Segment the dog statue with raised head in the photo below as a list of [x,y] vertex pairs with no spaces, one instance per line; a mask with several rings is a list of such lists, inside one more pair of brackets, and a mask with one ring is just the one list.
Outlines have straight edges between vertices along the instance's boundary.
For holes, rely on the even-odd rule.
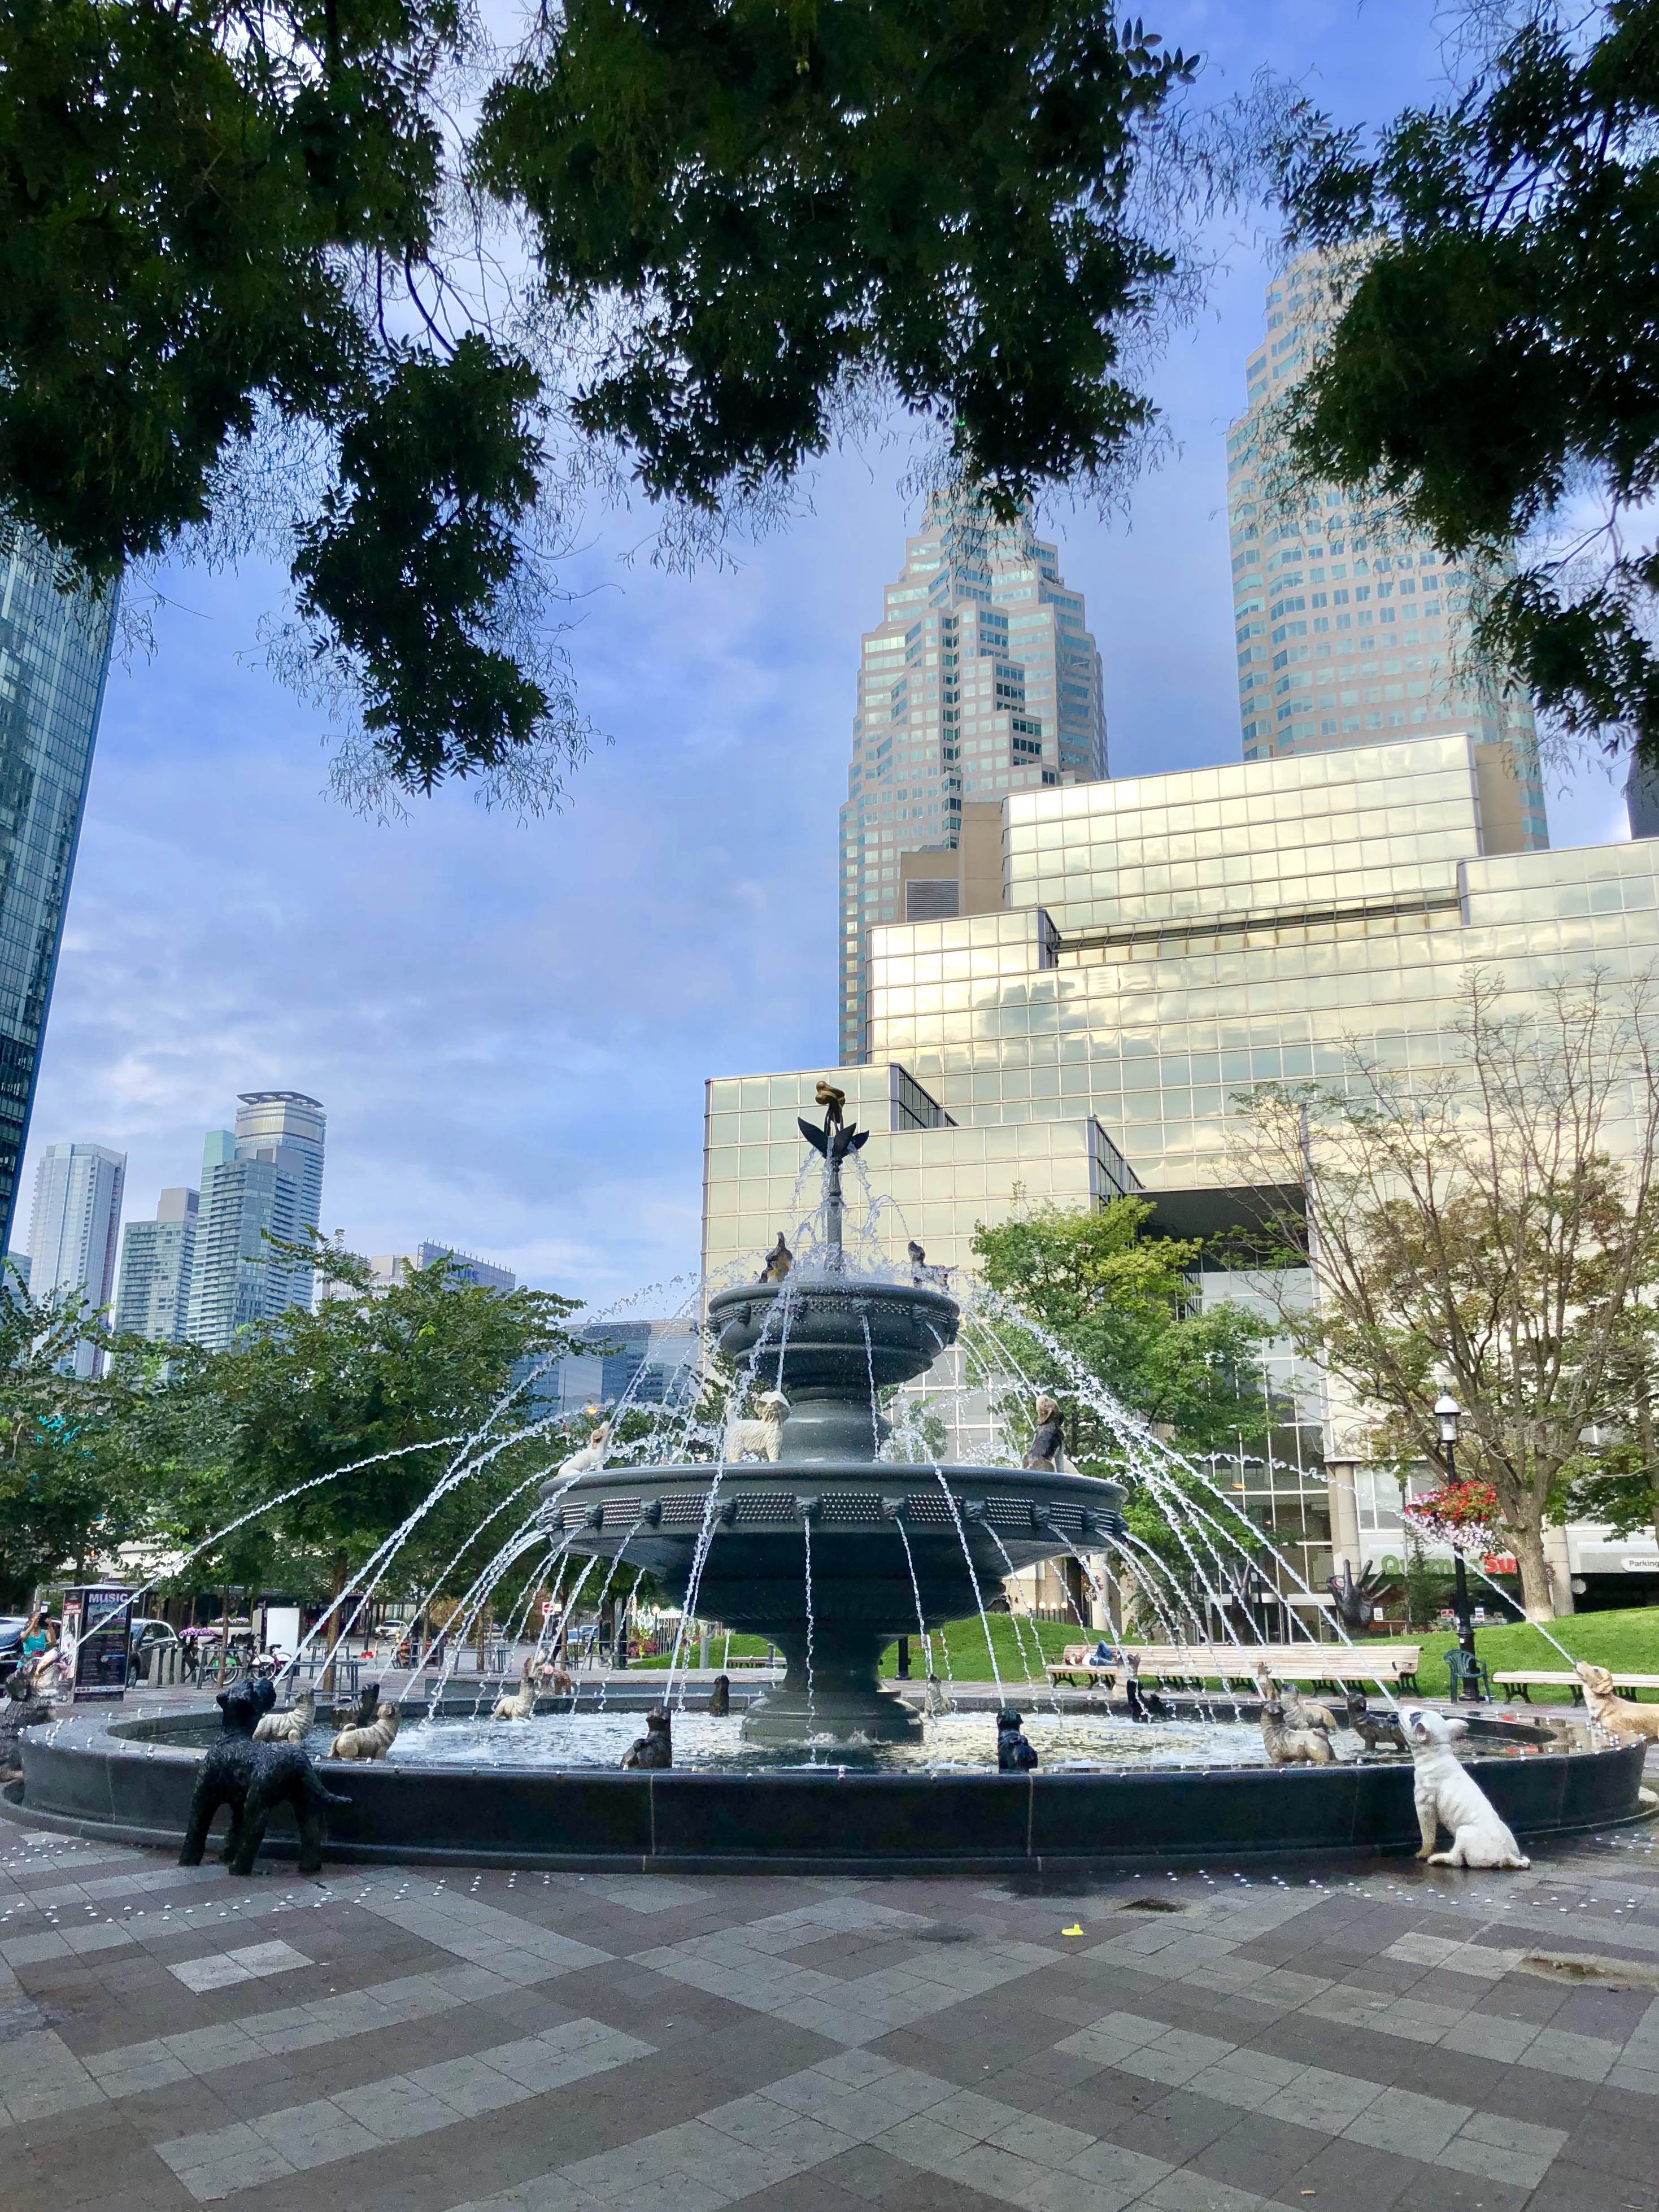
[[[1468,1723],[1425,1707],[1404,1707],[1401,1721],[1414,1765],[1414,1798],[1422,1841],[1417,1857],[1430,1863],[1481,1869],[1526,1869],[1531,1863],[1478,1784],[1457,1759],[1454,1745],[1468,1733]],[[1448,1851],[1434,1850],[1441,1825],[1449,1832],[1453,1841]]]
[[1398,1718],[1393,1714],[1371,1714],[1364,1692],[1356,1688],[1346,1692],[1345,1725],[1359,1736],[1367,1751],[1375,1754],[1379,1749],[1406,1751],[1408,1747]]
[[253,1732],[254,1742],[287,1741],[301,1744],[316,1722],[315,1692],[308,1687],[295,1693],[292,1705],[284,1711],[266,1713],[258,1723]]
[[632,1743],[620,1763],[623,1769],[666,1770],[672,1765],[672,1747],[670,1715],[665,1709],[659,1707],[647,1715],[647,1734]]
[[1259,1722],[1265,1747],[1270,1762],[1276,1766],[1297,1765],[1321,1765],[1335,1763],[1335,1755],[1326,1731],[1316,1728],[1292,1726],[1284,1701],[1274,1698],[1263,1702]]
[[191,1867],[202,1863],[209,1828],[221,1805],[229,1806],[231,1824],[222,1856],[233,1875],[249,1875],[271,1810],[280,1802],[290,1805],[300,1836],[299,1868],[304,1873],[320,1871],[324,1807],[351,1802],[324,1787],[306,1751],[292,1741],[256,1743],[253,1730],[275,1702],[275,1686],[269,1681],[236,1683],[216,1697],[222,1717],[222,1733],[204,1755],[194,1790],[179,1863]]
[[1574,1668],[1583,1686],[1585,1701],[1592,1720],[1620,1741],[1633,1741],[1644,1739],[1659,1744],[1659,1704],[1644,1705],[1615,1695],[1611,1670],[1590,1662],[1579,1661]]
[[997,1714],[997,1743],[999,1771],[1005,1773],[1029,1771],[1036,1768],[1039,1763],[1038,1755],[1023,1732],[1023,1717],[1018,1711],[1005,1708]]
[[574,1695],[574,1680],[561,1656],[555,1656],[542,1658],[536,1665],[535,1673],[538,1688],[543,1693],[556,1695]]
[[560,1478],[598,1471],[603,1468],[607,1453],[610,1434],[610,1424],[606,1422],[596,1425],[586,1443],[562,1463],[557,1472]]
[[378,1706],[374,1720],[368,1724],[345,1728],[335,1735],[329,1755],[332,1759],[348,1761],[383,1761],[398,1732],[399,1713],[396,1705],[383,1702]]
[[1267,1669],[1259,1667],[1256,1671],[1257,1686],[1264,1704],[1276,1699],[1283,1705],[1287,1723],[1293,1729],[1315,1729],[1328,1735],[1340,1725],[1331,1710],[1320,1700],[1304,1698],[1294,1684],[1279,1685]]
[[534,1674],[534,1661],[525,1662],[517,1691],[510,1694],[504,1692],[496,1698],[490,1715],[491,1721],[526,1722],[534,1717],[538,1692]]
[[730,1676],[723,1672],[717,1674],[713,1684],[708,1707],[708,1713],[714,1717],[725,1717],[730,1714]]
[[762,1394],[756,1402],[763,1410],[760,1417],[752,1419],[736,1418],[727,1422],[723,1442],[723,1458],[728,1463],[745,1458],[757,1458],[775,1464],[779,1457],[783,1419],[788,1411],[788,1402],[781,1392],[774,1390]]

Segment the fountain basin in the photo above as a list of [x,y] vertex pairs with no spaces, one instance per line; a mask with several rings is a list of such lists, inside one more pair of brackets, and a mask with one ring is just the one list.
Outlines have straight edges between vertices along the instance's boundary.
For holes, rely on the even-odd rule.
[[[1283,1853],[1407,1850],[1418,1844],[1410,1765],[1383,1763],[1288,1770],[1233,1767],[1071,1772],[872,1772],[831,1768],[751,1773],[514,1770],[472,1763],[400,1767],[395,1763],[362,1766],[327,1763],[324,1778],[353,1802],[330,1809],[327,1856],[333,1860],[547,1869],[870,1873],[1085,1871],[1127,1861]],[[204,1738],[218,1717],[209,1708],[149,1720],[92,1715],[25,1732],[22,1783],[5,1793],[15,1817],[90,1838],[179,1847]],[[1560,1750],[1559,1730],[1471,1717],[1472,1773],[1522,1841],[1644,1817],[1638,1796],[1644,1746]],[[297,1843],[283,1808],[269,1831],[267,1855],[292,1855]]]
[[686,1602],[698,1547],[707,1535],[707,1550],[694,1598],[697,1613],[737,1632],[766,1636],[786,1657],[786,1681],[746,1717],[746,1735],[778,1742],[822,1734],[893,1741],[918,1733],[915,1711],[878,1685],[878,1662],[887,1644],[1000,1601],[1002,1578],[1041,1559],[1100,1543],[1121,1528],[1121,1488],[1091,1478],[1020,1469],[958,1466],[934,1468],[865,1460],[739,1465],[720,1473],[706,1465],[605,1470],[548,1490],[548,1528],[562,1531],[570,1551],[648,1569],[678,1602]]

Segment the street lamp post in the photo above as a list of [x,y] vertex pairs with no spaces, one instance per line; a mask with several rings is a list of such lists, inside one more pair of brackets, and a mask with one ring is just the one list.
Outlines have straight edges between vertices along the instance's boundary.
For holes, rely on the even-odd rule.
[[[1462,1545],[1454,1541],[1455,1579],[1454,1608],[1460,1648],[1472,1662],[1475,1656],[1474,1636],[1464,1557]],[[1442,1393],[1433,1408],[1443,1451],[1447,1485],[1455,1484],[1455,1443],[1462,1408],[1449,1393]],[[1478,1677],[1471,1666],[1460,1686],[1460,1695],[1479,1698]]]

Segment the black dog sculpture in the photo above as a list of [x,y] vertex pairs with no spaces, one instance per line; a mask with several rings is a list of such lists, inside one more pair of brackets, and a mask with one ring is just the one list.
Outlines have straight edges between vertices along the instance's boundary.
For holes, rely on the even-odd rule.
[[299,1870],[310,1874],[320,1871],[324,1806],[349,1803],[350,1800],[325,1790],[306,1751],[292,1743],[254,1743],[252,1731],[276,1701],[274,1684],[265,1681],[236,1683],[216,1697],[223,1717],[222,1735],[205,1753],[192,1796],[186,1834],[179,1863],[188,1867],[201,1864],[210,1826],[221,1804],[229,1806],[232,1822],[222,1858],[234,1875],[250,1875],[272,1808],[285,1802],[293,1810],[300,1838]]
[[621,1764],[624,1769],[665,1770],[672,1766],[672,1747],[670,1715],[665,1709],[657,1708],[647,1716],[647,1735],[635,1741],[623,1758]]
[[711,1716],[722,1717],[730,1713],[730,1680],[727,1674],[721,1673],[717,1675],[713,1685],[708,1709]]
[[1023,1732],[1023,1716],[1017,1711],[1005,1708],[997,1714],[999,1771],[1004,1772],[1023,1772],[1036,1769],[1039,1764],[1038,1755]]

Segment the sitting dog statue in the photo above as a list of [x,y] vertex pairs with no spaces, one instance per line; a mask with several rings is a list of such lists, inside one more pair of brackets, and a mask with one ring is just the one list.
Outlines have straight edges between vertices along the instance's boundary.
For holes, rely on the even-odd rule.
[[535,1670],[538,1688],[543,1693],[555,1695],[573,1695],[574,1689],[574,1680],[562,1655],[556,1654],[538,1660]]
[[517,1691],[510,1694],[504,1692],[497,1698],[489,1715],[492,1721],[525,1721],[533,1717],[537,1695],[533,1661],[526,1661]]
[[937,1676],[930,1673],[927,1678],[924,1699],[924,1713],[930,1717],[938,1717],[951,1711],[951,1700]]
[[1038,1755],[1023,1732],[1023,1717],[1018,1711],[1005,1708],[997,1714],[997,1743],[999,1771],[1005,1773],[1030,1771],[1039,1765]]
[[[1414,1798],[1422,1841],[1417,1857],[1428,1863],[1481,1869],[1526,1869],[1531,1863],[1478,1784],[1459,1763],[1454,1745],[1468,1733],[1468,1722],[1421,1707],[1403,1708],[1401,1719],[1414,1765]],[[1441,1824],[1452,1834],[1451,1849],[1442,1853],[1434,1848]]]
[[659,1707],[647,1716],[647,1735],[635,1740],[623,1756],[620,1765],[625,1769],[665,1770],[672,1766],[672,1752],[671,1719],[667,1710]]
[[294,1742],[255,1743],[253,1730],[275,1701],[274,1686],[268,1681],[236,1683],[216,1698],[222,1714],[222,1733],[205,1753],[192,1796],[180,1865],[200,1864],[211,1821],[222,1804],[229,1805],[231,1822],[222,1857],[234,1875],[250,1875],[271,1809],[284,1802],[292,1808],[300,1836],[300,1869],[311,1874],[321,1869],[322,1808],[351,1802],[325,1789],[307,1753]]
[[775,1463],[779,1457],[783,1419],[788,1411],[788,1402],[780,1391],[773,1390],[761,1394],[756,1402],[761,1409],[759,1418],[734,1418],[726,1424],[722,1447],[722,1457],[728,1462],[752,1457]]
[[1345,1726],[1359,1736],[1368,1752],[1374,1753],[1382,1749],[1406,1751],[1408,1747],[1398,1718],[1394,1714],[1371,1714],[1364,1692],[1352,1688],[1346,1693]]
[[1593,1720],[1620,1741],[1634,1741],[1644,1739],[1659,1745],[1659,1705],[1644,1705],[1615,1695],[1612,1671],[1591,1662],[1576,1662],[1575,1670],[1583,1686],[1585,1702]]
[[316,1722],[315,1693],[308,1688],[296,1692],[291,1706],[284,1711],[266,1713],[258,1723],[253,1732],[254,1742],[288,1741],[301,1744]]
[[1335,1756],[1326,1732],[1317,1728],[1298,1728],[1291,1726],[1285,1704],[1277,1698],[1263,1702],[1260,1723],[1264,1745],[1270,1762],[1276,1766],[1296,1765],[1320,1765],[1334,1763]]
[[711,1716],[722,1717],[729,1715],[731,1708],[730,1698],[730,1678],[726,1673],[720,1673],[715,1677],[707,1710]]
[[349,1726],[335,1735],[328,1755],[332,1759],[348,1761],[382,1761],[397,1735],[400,1719],[397,1705],[383,1702],[378,1705],[374,1718],[370,1723]]

